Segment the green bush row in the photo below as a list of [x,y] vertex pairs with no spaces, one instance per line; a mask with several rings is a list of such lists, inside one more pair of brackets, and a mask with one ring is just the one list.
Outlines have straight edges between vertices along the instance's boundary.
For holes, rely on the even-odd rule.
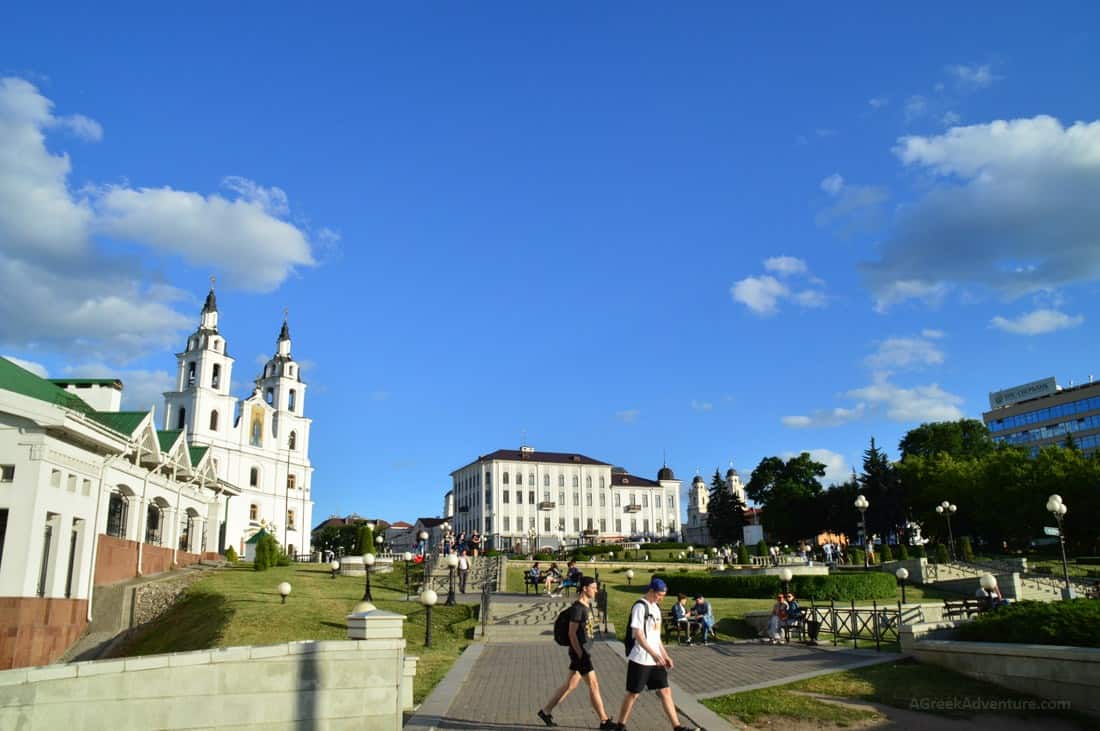
[[657,542],[653,543],[647,543],[641,544],[641,549],[645,550],[670,549],[674,549],[686,551],[687,544],[676,542]]
[[1100,648],[1100,632],[1096,631],[1100,623],[1100,600],[1077,599],[1072,601],[1046,602],[1024,601],[1004,606],[993,611],[980,614],[973,621],[962,623],[958,629],[959,639],[969,641],[1056,645]]
[[1080,565],[1100,565],[1100,556],[1080,556],[1075,559],[1076,563]]
[[[892,575],[878,572],[820,575],[796,575],[790,583],[791,590],[798,598],[818,601],[841,601],[883,599],[893,600],[896,596],[896,580]],[[668,585],[670,594],[682,592],[690,596],[698,594],[711,597],[738,598],[771,598],[783,587],[778,577],[766,575],[748,576],[726,576],[694,572],[686,574],[664,577]]]

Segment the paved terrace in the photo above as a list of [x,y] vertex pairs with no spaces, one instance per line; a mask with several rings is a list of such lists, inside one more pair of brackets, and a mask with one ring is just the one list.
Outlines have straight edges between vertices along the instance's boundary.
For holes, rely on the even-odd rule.
[[[472,644],[404,728],[409,729],[544,729],[535,712],[567,676],[567,650],[553,643],[550,627],[528,622],[535,616],[553,621],[554,611],[533,611],[531,598],[494,598],[494,621],[509,626],[494,634],[491,624],[486,643]],[[823,646],[785,645],[774,646],[757,642],[734,642],[702,647],[670,647],[675,667],[669,676],[682,723],[693,723],[713,731],[735,728],[697,702],[703,698],[791,682],[803,678],[895,659],[897,654]],[[625,685],[626,661],[618,641],[597,642],[592,653],[606,709],[613,716],[617,716]],[[587,686],[582,683],[553,714],[563,729],[593,729],[599,724],[588,700]],[[638,700],[628,726],[632,731],[665,730],[669,727],[654,693],[646,692]],[[517,634],[517,623],[526,627],[526,635]]]

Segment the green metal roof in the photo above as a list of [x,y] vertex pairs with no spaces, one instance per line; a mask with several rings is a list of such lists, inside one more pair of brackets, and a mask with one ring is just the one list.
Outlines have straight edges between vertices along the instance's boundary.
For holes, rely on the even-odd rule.
[[208,447],[204,446],[190,446],[189,449],[191,461],[192,465],[197,465],[208,450]]
[[160,448],[162,452],[168,452],[176,442],[181,434],[181,430],[165,430],[163,431],[158,431],[157,434]]
[[77,411],[88,415],[94,411],[85,401],[74,394],[70,393],[47,380],[19,366],[10,360],[0,357],[0,389],[6,390]]
[[265,529],[261,528],[261,529],[244,543],[249,544],[254,544],[258,542],[263,536],[269,535]]
[[122,387],[122,383],[120,379],[114,378],[70,378],[64,379],[52,378],[47,380],[52,383],[59,386],[68,385],[102,385],[117,386],[120,390]]
[[126,436],[131,436],[147,416],[149,412],[105,412],[93,411],[88,415],[94,420]]

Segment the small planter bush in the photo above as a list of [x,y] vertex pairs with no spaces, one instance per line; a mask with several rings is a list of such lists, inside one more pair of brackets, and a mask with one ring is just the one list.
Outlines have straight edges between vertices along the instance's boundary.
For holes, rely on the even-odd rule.
[[927,552],[924,546],[920,545],[921,546],[915,546],[913,552],[913,557],[918,558],[927,558]]
[[678,551],[685,551],[686,553],[687,544],[672,542],[658,542],[654,543],[647,543],[641,544],[641,549],[644,550],[672,549],[676,549]]
[[894,560],[893,552],[890,545],[884,544],[881,548],[880,555],[881,553],[881,562],[889,562]]
[[969,536],[965,536],[959,539],[959,554],[964,562],[973,562],[974,558],[974,554],[971,542]]
[[747,546],[743,542],[738,546],[737,553],[737,560],[739,564],[744,565],[750,564],[750,558]]
[[265,534],[259,540],[256,544],[253,568],[257,571],[264,571],[276,565],[278,561],[280,550],[277,541],[271,535]]
[[761,539],[756,545],[755,554],[759,557],[769,557],[769,548],[765,541]]
[[1100,601],[1085,599],[1078,599],[1070,601],[1045,602],[1025,601],[1012,604],[978,615],[973,621],[962,623],[958,629],[959,639],[969,641],[1075,646],[1079,647],[1100,648],[1100,632],[1096,631],[1100,623]]
[[938,564],[945,564],[950,562],[950,556],[947,547],[942,543],[937,543],[935,550],[935,562]]
[[226,549],[225,554],[226,560],[231,563],[236,563],[239,559],[237,553],[231,545]]
[[897,556],[898,560],[909,560],[910,556],[907,546],[904,544],[899,544],[898,549]]
[[[801,599],[819,601],[843,601],[881,599],[894,600],[896,595],[896,581],[894,576],[886,573],[860,573],[849,574],[817,575],[796,575],[791,582],[791,590]],[[771,598],[781,589],[780,581],[774,576],[725,576],[694,572],[665,577],[671,595],[682,592],[691,596],[701,594],[708,597],[741,598]]]

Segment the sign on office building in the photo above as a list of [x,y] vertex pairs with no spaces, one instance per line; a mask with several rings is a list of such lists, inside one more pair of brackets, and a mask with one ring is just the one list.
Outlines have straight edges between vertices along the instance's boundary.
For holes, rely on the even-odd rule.
[[1022,401],[1055,394],[1057,390],[1056,378],[1050,377],[1011,388],[989,393],[990,406],[994,409],[1008,406]]

